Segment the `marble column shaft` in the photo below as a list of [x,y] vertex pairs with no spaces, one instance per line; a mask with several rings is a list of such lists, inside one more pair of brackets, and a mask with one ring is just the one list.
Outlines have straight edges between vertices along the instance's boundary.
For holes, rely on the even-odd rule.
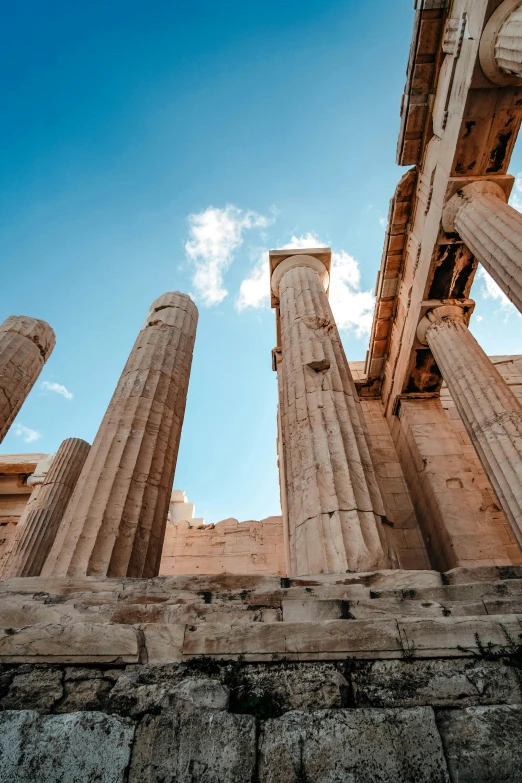
[[463,241],[485,268],[513,304],[522,312],[522,214],[505,203],[505,192],[494,182],[480,181],[466,186],[457,192],[446,205],[443,222],[444,229],[449,232],[457,232]]
[[136,341],[95,439],[57,534],[56,540],[42,571],[43,575],[87,575],[125,577],[153,577],[158,574],[184,414],[197,324],[197,308],[187,295],[176,292],[164,294],[154,302]]
[[0,443],[2,441],[55,346],[55,338],[54,331],[45,321],[26,316],[9,316],[0,326]]
[[429,345],[489,480],[509,521],[518,544],[522,547],[522,405],[470,332],[464,320],[462,308],[455,306],[441,306],[429,312],[420,324],[417,333],[420,341]]
[[31,497],[18,523],[10,550],[5,562],[1,578],[33,576],[39,576],[54,541],[59,526],[91,447],[83,439],[71,438],[63,441],[55,455],[48,472],[41,484],[35,486]]
[[388,567],[387,549],[381,522],[384,511],[371,457],[361,409],[329,303],[318,271],[305,260],[302,266],[294,255],[283,274],[285,260],[277,270],[281,325],[281,359],[278,363],[280,394],[280,414],[285,486],[288,515],[290,555],[292,574],[299,575],[330,572],[361,571]]

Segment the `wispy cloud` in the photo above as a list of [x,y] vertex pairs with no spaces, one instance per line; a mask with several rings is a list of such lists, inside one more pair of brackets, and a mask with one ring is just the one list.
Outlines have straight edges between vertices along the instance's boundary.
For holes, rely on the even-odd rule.
[[189,239],[185,245],[186,253],[194,268],[192,280],[195,290],[195,295],[205,307],[219,304],[229,293],[224,287],[224,275],[232,262],[235,251],[242,245],[244,232],[251,229],[266,227],[272,222],[271,218],[250,210],[246,211],[232,205],[227,205],[224,209],[209,207],[201,212],[189,215]]
[[[344,250],[332,251],[332,260],[330,290],[330,304],[339,329],[353,331],[359,337],[369,333],[371,328],[375,300],[371,291],[360,291],[360,272],[358,262]],[[239,312],[249,307],[256,308],[266,307],[269,303],[269,273],[268,250],[259,252],[258,259],[249,276],[242,281],[235,305]],[[323,247],[328,245],[311,232],[299,237],[294,236],[283,247],[291,249]]]
[[489,299],[495,301],[499,304],[499,309],[504,315],[506,321],[512,314],[521,315],[516,308],[489,274],[483,267],[479,267],[477,276],[482,282],[481,294],[484,299]]
[[60,395],[69,400],[73,399],[73,393],[68,390],[65,386],[56,382],[42,381],[41,386],[41,390],[52,392]]
[[25,426],[20,423],[16,423],[14,426],[14,434],[17,436],[22,438],[24,442],[29,443],[39,440],[42,436],[40,432],[37,431]]

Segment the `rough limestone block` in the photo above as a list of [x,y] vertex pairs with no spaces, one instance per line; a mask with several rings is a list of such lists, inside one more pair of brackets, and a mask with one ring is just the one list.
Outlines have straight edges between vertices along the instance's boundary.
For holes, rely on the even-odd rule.
[[214,679],[193,677],[182,680],[171,692],[168,696],[169,706],[180,712],[189,713],[199,710],[208,711],[224,711],[228,709],[230,694],[229,688]]
[[444,710],[437,714],[437,723],[442,739],[451,778],[459,783],[491,783],[495,781],[503,783],[519,783],[522,779],[522,706],[499,705],[470,707],[460,710]]
[[292,781],[312,781],[316,783],[330,783],[334,781],[353,781],[357,783],[374,783],[379,780],[388,783],[448,783],[449,777],[432,708],[421,707],[408,710],[397,709],[326,710],[313,713],[291,712],[281,718],[267,721],[262,727],[260,744],[259,783],[288,783]]
[[158,716],[145,716],[137,730],[129,776],[129,783],[163,783],[170,780],[182,783],[252,783],[254,769],[256,746],[255,719],[248,715],[236,715],[220,712],[200,712],[187,715],[176,713]]
[[136,631],[131,627],[122,625],[77,623],[73,625],[38,625],[21,628],[0,628],[0,663],[44,662],[77,663],[138,663],[139,653]]
[[11,683],[8,693],[1,701],[2,709],[7,710],[19,709],[34,710],[43,713],[50,712],[54,706],[63,696],[62,674],[60,670],[51,668],[47,666],[31,666],[27,665],[16,668],[16,673]]
[[244,665],[240,671],[239,682],[233,689],[232,697],[233,711],[255,714],[260,718],[276,717],[291,710],[301,710],[305,711],[343,707],[347,700],[350,685],[335,664],[323,662],[305,663],[287,662],[278,667],[270,666]]
[[95,712],[84,713],[80,712],[57,716],[41,716],[31,710],[0,712],[0,783],[34,783],[38,781],[51,783],[124,783],[134,732],[134,725],[127,719]]
[[520,682],[514,669],[500,663],[481,660],[456,659],[452,660],[423,660],[408,662],[395,660],[366,663],[354,669],[351,676],[354,698],[357,706],[367,707],[405,707],[422,706],[461,707],[481,704],[522,703]]

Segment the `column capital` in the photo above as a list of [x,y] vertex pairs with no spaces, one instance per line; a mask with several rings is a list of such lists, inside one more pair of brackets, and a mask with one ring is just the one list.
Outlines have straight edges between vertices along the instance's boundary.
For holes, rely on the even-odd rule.
[[461,208],[474,199],[488,196],[497,198],[503,203],[507,203],[507,196],[503,187],[499,184],[490,180],[480,180],[468,184],[458,190],[448,201],[443,209],[442,224],[443,230],[447,233],[458,233],[454,223]]
[[520,56],[520,48],[515,45],[519,40],[522,33],[522,27],[520,18],[521,0],[504,0],[491,15],[482,33],[479,51],[479,61],[484,74],[495,84],[503,86],[516,86],[522,84]]
[[269,254],[271,297],[271,306],[276,307],[279,301],[279,285],[284,274],[291,269],[302,266],[314,269],[318,274],[325,290],[328,294],[331,260],[331,248],[304,248],[302,249],[287,249],[271,250]]
[[467,326],[467,321],[466,312],[463,306],[453,304],[451,305],[442,305],[427,312],[420,322],[417,328],[417,338],[421,344],[428,345],[427,334],[430,327],[441,320],[445,319],[460,322]]

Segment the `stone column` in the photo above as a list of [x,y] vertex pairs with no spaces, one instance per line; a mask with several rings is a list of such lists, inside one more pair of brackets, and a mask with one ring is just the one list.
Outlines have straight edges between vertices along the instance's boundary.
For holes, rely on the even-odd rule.
[[420,342],[429,346],[437,363],[488,478],[510,523],[518,543],[522,548],[522,407],[512,391],[471,334],[465,322],[463,309],[457,306],[440,306],[429,312],[419,324],[417,335]]
[[72,438],[63,441],[53,459],[47,474],[36,484],[30,499],[18,523],[10,550],[5,559],[1,574],[2,578],[29,576],[39,576],[54,541],[57,531],[90,449],[89,444],[80,439]]
[[55,346],[55,338],[54,331],[45,321],[25,316],[9,316],[0,326],[0,443],[2,441]]
[[481,37],[479,57],[482,69],[488,78],[496,84],[505,86],[520,84],[522,79],[522,5],[521,0],[505,0],[496,9],[490,17]]
[[505,193],[499,185],[488,181],[478,181],[462,188],[449,201],[445,208],[443,216],[443,226],[445,231],[458,233],[463,241],[485,268],[510,300],[522,313],[522,214],[507,204]]
[[281,343],[281,357],[277,362],[280,390],[280,420],[284,483],[282,487],[288,518],[291,575],[370,570],[389,566],[382,522],[384,511],[371,457],[361,409],[340,339],[325,291],[329,274],[323,263],[310,255],[294,254],[276,264],[271,277],[272,293],[279,303]]
[[158,573],[186,401],[197,321],[197,308],[187,295],[175,292],[164,294],[154,302],[136,341],[95,439],[58,531],[55,542],[42,571],[42,575],[75,576],[154,577]]

